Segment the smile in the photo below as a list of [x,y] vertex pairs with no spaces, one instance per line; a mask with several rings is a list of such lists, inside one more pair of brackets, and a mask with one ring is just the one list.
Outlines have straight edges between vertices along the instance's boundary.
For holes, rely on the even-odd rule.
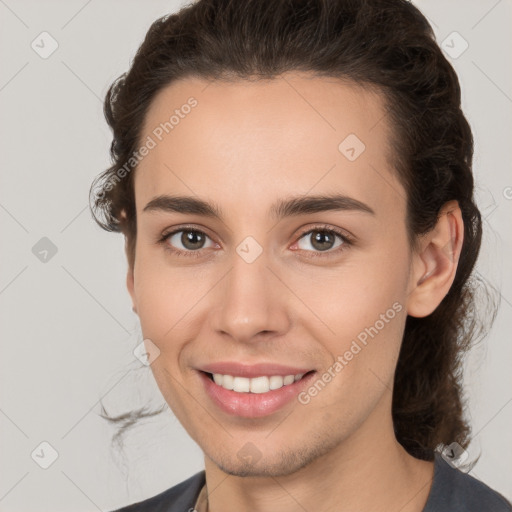
[[203,384],[203,388],[211,404],[218,410],[229,415],[247,418],[263,418],[294,404],[298,404],[297,397],[301,391],[307,387],[317,372],[312,370],[270,364],[247,366],[228,363],[221,363],[202,368],[197,372]]

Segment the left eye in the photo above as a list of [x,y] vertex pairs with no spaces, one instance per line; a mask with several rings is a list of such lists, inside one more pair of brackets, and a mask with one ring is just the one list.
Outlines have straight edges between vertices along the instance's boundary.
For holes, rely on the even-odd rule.
[[[300,246],[297,248],[304,250],[310,250],[324,252],[333,249],[335,249],[344,244],[346,240],[342,235],[331,230],[319,229],[315,229],[307,232],[302,235],[297,243]],[[307,241],[301,248],[300,243],[302,241]]]

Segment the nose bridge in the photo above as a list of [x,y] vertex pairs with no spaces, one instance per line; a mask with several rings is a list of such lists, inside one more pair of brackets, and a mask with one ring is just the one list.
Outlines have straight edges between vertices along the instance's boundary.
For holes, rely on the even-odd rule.
[[250,341],[253,337],[262,332],[280,333],[287,328],[288,320],[282,295],[279,290],[275,277],[267,267],[270,262],[267,254],[260,245],[256,246],[255,241],[246,239],[234,250],[230,263],[231,270],[226,276],[215,298],[213,325],[216,330],[224,332],[239,341]]

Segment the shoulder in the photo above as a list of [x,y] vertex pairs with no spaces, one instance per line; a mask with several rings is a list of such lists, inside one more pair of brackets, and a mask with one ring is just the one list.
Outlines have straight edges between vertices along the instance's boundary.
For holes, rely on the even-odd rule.
[[483,510],[491,512],[512,512],[512,506],[503,496],[472,476],[452,467],[436,452],[435,459],[434,478],[430,494],[424,512],[446,512],[455,510],[462,512],[479,512]]
[[140,502],[135,503],[112,512],[186,512],[193,509],[197,497],[201,489],[205,482],[205,472],[201,471],[188,479],[171,488],[168,489],[157,495]]

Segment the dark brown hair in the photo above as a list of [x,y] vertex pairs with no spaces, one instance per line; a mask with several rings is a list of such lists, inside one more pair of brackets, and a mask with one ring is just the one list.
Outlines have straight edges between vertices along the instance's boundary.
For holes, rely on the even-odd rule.
[[[460,86],[456,73],[439,48],[430,25],[416,7],[404,0],[199,0],[176,13],[162,17],[152,24],[128,71],[119,77],[109,88],[104,105],[105,116],[114,133],[111,148],[112,165],[96,179],[91,188],[91,205],[96,221],[106,230],[125,233],[129,265],[133,266],[135,256],[136,218],[133,181],[136,164],[121,180],[117,173],[137,150],[146,113],[156,94],[175,80],[191,76],[219,80],[272,79],[287,71],[305,71],[315,75],[348,80],[381,93],[387,106],[387,121],[392,129],[392,145],[395,169],[407,192],[407,227],[412,247],[418,235],[426,233],[435,226],[441,207],[450,200],[458,200],[464,223],[464,243],[455,279],[449,292],[435,311],[425,318],[408,317],[395,377],[392,411],[396,437],[409,453],[419,458],[431,460],[438,445],[455,441],[465,447],[469,440],[469,428],[464,418],[461,384],[461,361],[479,326],[475,312],[475,284],[469,279],[479,252],[482,231],[480,214],[474,201],[472,168],[473,140],[470,128],[461,108]],[[138,414],[109,419],[133,422]],[[139,416],[149,415],[141,410]]]

